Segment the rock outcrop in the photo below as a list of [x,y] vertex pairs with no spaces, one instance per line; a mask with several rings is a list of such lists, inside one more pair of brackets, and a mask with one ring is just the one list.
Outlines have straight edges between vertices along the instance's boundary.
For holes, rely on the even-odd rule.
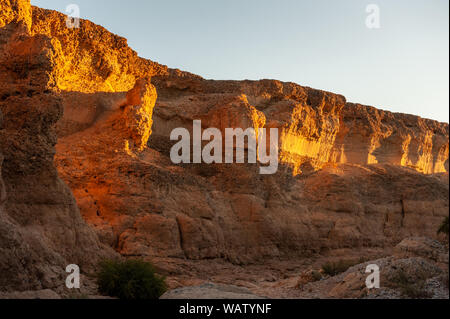
[[[57,125],[58,140],[56,162],[60,176],[68,183],[76,198],[83,216],[96,230],[102,241],[126,256],[169,257],[194,259],[224,258],[241,264],[269,257],[311,254],[322,250],[342,247],[391,245],[410,235],[434,235],[436,227],[448,210],[448,125],[403,114],[394,114],[369,107],[347,103],[343,96],[279,81],[210,81],[189,73],[170,69],[140,58],[126,46],[126,41],[83,19],[79,29],[68,29],[65,24],[65,15],[33,7],[32,35],[52,38],[57,55],[51,75],[64,109],[64,115]],[[215,127],[223,131],[227,128],[279,128],[280,169],[274,176],[260,176],[256,165],[241,164],[235,165],[216,164],[174,165],[168,157],[171,146],[170,133],[176,127],[192,128],[192,120],[200,119],[204,128]]]
[[[187,258],[191,259],[224,258],[236,263],[246,263],[270,257],[309,255],[327,249],[345,247],[394,245],[406,236],[417,235],[434,236],[438,225],[448,211],[448,173],[428,175],[389,159],[389,151],[369,164],[366,160],[380,149],[364,143],[366,154],[356,159],[356,154],[363,153],[356,126],[350,125],[355,112],[345,110],[352,107],[342,96],[275,81],[208,81],[187,73],[170,70],[168,74],[151,78],[158,96],[153,114],[153,127],[147,149],[129,156],[126,148],[115,142],[125,140],[122,131],[100,121],[88,128],[60,138],[56,160],[60,174],[74,192],[83,215],[88,222],[94,225],[103,239],[124,255],[134,256]],[[256,165],[194,164],[174,165],[169,158],[170,149],[174,142],[170,141],[170,131],[181,126],[192,130],[192,120],[200,119],[204,128],[217,127],[223,132],[225,128],[276,127],[285,132],[280,138],[280,169],[274,176],[260,176]],[[410,116],[377,111],[390,121],[391,134],[400,134],[403,124]],[[445,141],[447,125],[414,117],[415,121],[427,123],[436,130],[436,140]],[[360,136],[376,134],[385,128],[362,126]],[[427,134],[421,126],[403,129],[418,136]],[[435,163],[448,145],[438,144]],[[100,108],[94,103],[83,107],[93,110]],[[105,118],[122,112],[103,112]],[[400,131],[393,129],[396,120]],[[346,125],[355,130],[342,129]],[[296,142],[294,131],[299,134]]]
[[[273,80],[251,81],[208,81],[192,74],[169,69],[169,75],[156,76],[153,80],[158,89],[159,97],[156,117],[161,114],[164,124],[172,127],[173,123],[164,123],[165,118],[171,119],[176,113],[178,117],[197,118],[220,111],[220,107],[211,107],[216,104],[221,104],[220,97],[244,96],[251,106],[262,112],[267,127],[277,127],[280,131],[280,162],[293,165],[295,174],[302,172],[301,166],[311,167],[317,170],[330,163],[366,165],[371,164],[389,164],[405,167],[409,167],[426,174],[448,172],[449,143],[448,139],[449,131],[448,124],[425,119],[412,115],[393,113],[366,106],[346,102],[345,97],[327,92]],[[224,123],[234,128],[239,123]]]
[[[396,253],[392,256],[371,261],[351,267],[343,273],[337,276],[326,279],[320,282],[310,284],[304,288],[324,293],[321,297],[336,298],[372,298],[385,299],[410,298],[415,299],[422,298],[449,299],[448,284],[448,249],[439,243],[428,238],[415,238],[404,239],[395,249]],[[368,289],[365,284],[367,276],[366,269],[367,265],[375,265],[379,266],[380,282],[380,289]]]
[[[63,14],[30,6],[26,0],[2,0],[0,20],[0,93],[0,152],[5,158],[2,170],[6,193],[0,192],[3,203],[0,224],[0,271],[8,273],[8,280],[0,281],[0,288],[25,290],[52,288],[58,280],[54,278],[68,261],[90,268],[102,257],[112,256],[111,247],[124,256],[143,257],[156,262],[169,258],[176,260],[224,259],[235,264],[247,264],[275,257],[300,258],[332,249],[370,247],[392,247],[408,236],[435,237],[437,228],[449,209],[448,180],[449,130],[447,124],[404,114],[397,114],[347,102],[344,96],[274,80],[248,81],[211,81],[140,58],[127,45],[125,40],[88,21],[82,20],[79,28],[68,29]],[[260,175],[258,164],[173,164],[169,156],[171,147],[170,132],[180,126],[192,130],[193,120],[202,120],[203,128],[279,128],[279,169],[275,175]]]
[[401,114],[396,114],[357,104],[348,103],[344,109],[342,122],[335,149],[342,149],[342,154],[339,161],[348,163],[361,164],[387,163],[398,166],[409,167],[425,174],[442,173],[448,172],[449,140],[449,129],[448,124],[425,119],[413,115]]
[[[114,125],[96,122],[87,129],[60,138],[56,160],[60,174],[74,192],[84,218],[96,227],[101,238],[123,255],[134,256],[186,258],[190,259],[223,258],[236,263],[246,263],[270,257],[308,255],[327,249],[350,247],[394,245],[407,236],[416,235],[434,236],[438,225],[448,212],[448,173],[423,175],[419,166],[404,167],[394,157],[401,153],[382,145],[389,136],[415,135],[416,153],[425,146],[416,141],[434,130],[435,152],[427,155],[435,163],[446,163],[448,156],[448,125],[405,115],[391,113],[360,106],[358,113],[339,95],[275,81],[208,81],[181,71],[169,70],[169,74],[152,77],[158,96],[153,114],[153,129],[146,149],[128,156],[127,148],[113,143],[125,141],[123,130],[111,129]],[[184,127],[192,131],[192,121],[200,118],[204,128],[217,127],[223,132],[225,128],[276,127],[284,132],[280,137],[280,169],[274,176],[260,176],[255,164],[196,164],[174,165],[169,158],[170,148],[174,143],[169,137],[173,128]],[[93,110],[101,107],[94,101],[82,107]],[[105,118],[124,113],[120,111],[102,113]],[[385,134],[372,144],[373,136]],[[360,123],[353,119],[358,114],[362,117]],[[423,124],[406,124],[407,120]]]
[[58,294],[51,290],[39,290],[37,291],[25,291],[21,292],[5,293],[0,292],[0,299],[13,299],[28,300],[26,299],[33,300],[39,299],[44,300],[58,300],[62,298]]
[[266,299],[254,294],[249,290],[241,287],[225,285],[221,285],[209,283],[203,285],[199,286],[195,286],[182,288],[177,289],[166,292],[160,299],[239,299],[243,300],[252,299]]
[[75,199],[67,186],[59,179],[53,160],[57,138],[55,127],[63,112],[63,105],[52,84],[51,73],[53,71],[55,51],[50,38],[44,35],[34,35],[30,34],[31,20],[31,8],[29,1],[19,0],[1,1],[0,34],[0,112],[2,116],[0,123],[0,156],[2,160],[0,179],[0,274],[0,291],[22,290],[61,289],[65,286],[65,267],[70,264],[78,264],[84,272],[92,271],[99,259],[116,256],[113,251],[99,242],[97,236],[81,217]]
[[100,92],[126,92],[132,89],[137,78],[143,78],[167,72],[167,67],[151,61],[138,57],[136,53],[128,47],[127,40],[111,33],[102,27],[86,20],[80,20],[80,28],[68,28],[66,23],[67,17],[55,11],[32,7],[32,17],[31,34],[36,35],[45,35],[51,39],[56,52],[56,62],[55,67],[52,71],[55,86],[63,92],[95,93]]

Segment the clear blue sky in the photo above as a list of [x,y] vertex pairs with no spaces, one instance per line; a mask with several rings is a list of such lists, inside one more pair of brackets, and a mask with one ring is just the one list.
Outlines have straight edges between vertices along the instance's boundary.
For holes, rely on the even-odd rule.
[[[129,45],[143,57],[211,79],[256,79],[269,78],[292,82],[345,95],[349,101],[370,105],[396,112],[411,113],[445,122],[449,120],[449,0],[215,0],[93,0],[31,0],[32,4],[64,12],[67,5],[72,3],[79,4],[82,17],[104,26],[113,32],[127,38]],[[367,5],[372,3],[380,6],[381,29],[367,29],[365,22],[368,14],[365,10]]]

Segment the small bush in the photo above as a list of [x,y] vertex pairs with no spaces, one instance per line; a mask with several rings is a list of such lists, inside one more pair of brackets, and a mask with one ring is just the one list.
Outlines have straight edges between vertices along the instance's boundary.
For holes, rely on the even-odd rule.
[[322,279],[322,275],[318,270],[317,272],[316,270],[312,272],[312,277],[314,281],[320,281]]
[[447,215],[444,220],[440,226],[438,230],[438,234],[442,233],[448,236],[449,234],[449,218]]
[[323,273],[330,276],[335,276],[346,271],[351,267],[357,264],[358,264],[358,262],[349,260],[340,260],[337,262],[328,262],[323,265],[322,268]]
[[100,270],[97,275],[97,281],[100,293],[121,299],[158,299],[167,289],[164,278],[157,275],[152,265],[149,263],[137,260],[128,260],[123,262],[115,261],[104,261],[100,263]]
[[425,290],[425,276],[420,277],[414,280],[407,276],[404,271],[398,270],[390,281],[389,287],[393,288],[397,288],[403,296],[413,299],[423,299],[430,298],[430,294]]

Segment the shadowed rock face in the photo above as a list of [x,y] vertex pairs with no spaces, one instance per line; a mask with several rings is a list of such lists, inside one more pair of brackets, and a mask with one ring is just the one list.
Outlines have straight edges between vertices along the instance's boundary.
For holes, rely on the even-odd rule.
[[[301,257],[333,248],[370,246],[378,247],[391,246],[411,235],[435,236],[437,227],[448,212],[448,125],[410,115],[396,114],[346,102],[344,96],[278,81],[211,81],[140,58],[126,44],[125,40],[88,21],[81,21],[81,29],[66,29],[64,14],[33,7],[31,19],[28,1],[7,1],[0,22],[0,109],[4,117],[0,137],[0,151],[5,158],[2,170],[8,196],[0,216],[9,231],[0,235],[0,246],[6,252],[2,266],[12,262],[11,247],[22,247],[23,257],[44,251],[57,257],[47,258],[46,267],[58,267],[69,259],[91,264],[109,250],[98,243],[95,233],[82,220],[69,189],[59,180],[58,175],[68,184],[83,217],[94,229],[101,241],[125,256],[136,256],[187,259],[224,258],[235,263],[248,263],[272,257]],[[170,132],[177,127],[192,128],[192,120],[202,120],[203,128],[279,128],[280,167],[276,175],[260,176],[258,166],[250,164],[174,165],[169,158],[171,145]],[[25,283],[25,277],[39,278],[37,274],[16,275],[17,281],[23,283],[23,289],[42,289],[35,284]],[[31,268],[22,264],[10,268],[40,270],[39,265]],[[39,247],[29,247],[18,243],[31,243]]]
[[[114,252],[99,242],[97,237],[90,227],[82,219],[75,201],[69,189],[59,178],[53,160],[57,138],[54,126],[62,116],[63,108],[60,97],[52,91],[51,78],[50,74],[53,68],[54,49],[50,38],[43,35],[32,36],[29,32],[31,17],[31,8],[28,1],[1,1],[0,36],[0,127],[0,161],[1,165],[0,184],[0,274],[0,290],[34,290],[50,288],[63,288],[65,280],[65,269],[68,264],[77,263],[83,271],[91,271],[99,259],[114,256]],[[8,13],[5,19],[3,12]]]

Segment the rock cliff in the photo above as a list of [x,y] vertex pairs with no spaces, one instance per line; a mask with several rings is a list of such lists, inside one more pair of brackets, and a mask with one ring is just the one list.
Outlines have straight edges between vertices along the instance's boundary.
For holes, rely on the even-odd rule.
[[92,270],[99,259],[116,255],[111,249],[101,244],[94,232],[81,217],[75,200],[70,190],[59,178],[53,160],[57,139],[55,125],[63,114],[63,104],[52,83],[51,74],[53,70],[55,51],[50,38],[44,35],[34,35],[30,34],[31,18],[31,8],[28,1],[1,1],[0,21],[0,115],[0,162],[1,166],[0,187],[0,291],[17,290],[61,289],[64,285],[66,265],[76,263],[86,272]]
[[[247,264],[275,257],[300,258],[332,249],[393,246],[408,236],[435,236],[437,227],[449,210],[448,183],[449,125],[404,114],[396,114],[363,105],[348,103],[343,96],[294,84],[272,80],[250,81],[212,81],[141,58],[127,46],[126,40],[88,21],[82,20],[79,29],[68,29],[63,14],[30,6],[27,0],[2,0],[0,15],[0,107],[0,153],[5,157],[2,170],[6,193],[1,192],[0,272],[7,271],[15,281],[0,282],[0,288],[43,289],[52,287],[38,278],[42,267],[58,268],[68,260],[90,267],[101,257],[114,254],[105,247],[112,247],[123,256],[141,256],[157,262],[169,258],[181,261],[221,258],[236,264]],[[279,171],[273,175],[260,175],[256,164],[173,164],[170,159],[170,132],[177,127],[192,129],[192,120],[202,120],[203,128],[279,128]]]
[[[195,259],[224,258],[235,263],[247,263],[272,257],[303,256],[334,248],[393,245],[408,235],[434,236],[438,225],[448,212],[448,175],[445,170],[448,153],[448,125],[401,114],[394,114],[348,103],[341,96],[292,84],[268,80],[254,82],[210,81],[178,70],[168,70],[168,74],[154,76],[151,80],[158,95],[153,113],[153,126],[147,149],[130,155],[122,129],[114,129],[109,120],[124,111],[102,113],[102,119],[88,128],[60,138],[57,148],[56,163],[62,177],[74,192],[84,218],[96,228],[102,240],[127,256],[169,257]],[[200,119],[204,128],[215,127],[223,131],[228,127],[278,127],[283,133],[280,137],[280,169],[274,176],[259,176],[257,166],[249,164],[196,164],[174,165],[169,158],[171,145],[170,132],[177,127],[192,129],[192,120]],[[427,166],[444,173],[423,174],[425,158],[429,158]],[[93,112],[100,107],[94,103],[81,106],[87,112]],[[118,105],[122,97],[117,96]]]

